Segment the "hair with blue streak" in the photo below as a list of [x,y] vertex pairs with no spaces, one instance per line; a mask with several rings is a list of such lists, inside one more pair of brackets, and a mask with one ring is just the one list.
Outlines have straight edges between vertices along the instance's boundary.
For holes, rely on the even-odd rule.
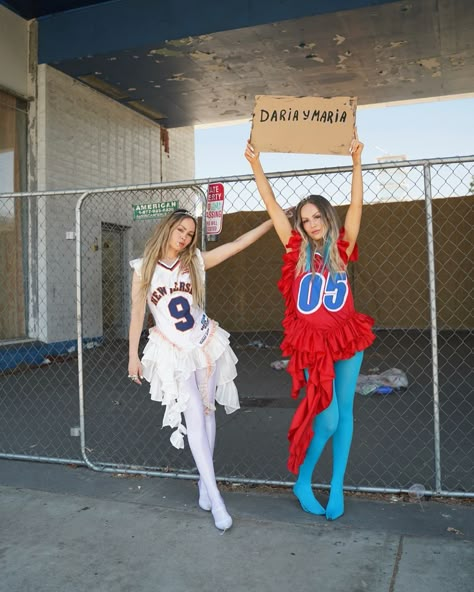
[[[331,238],[329,235],[324,242],[323,258],[322,256],[323,261],[322,266],[319,273],[324,273],[325,269],[329,269],[329,262],[331,243]],[[312,251],[312,246],[309,242],[306,247],[306,262],[305,271],[311,271]]]

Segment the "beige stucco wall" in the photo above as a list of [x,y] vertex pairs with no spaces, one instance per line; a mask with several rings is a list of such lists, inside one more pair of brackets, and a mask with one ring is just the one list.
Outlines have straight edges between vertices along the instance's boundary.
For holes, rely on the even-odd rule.
[[[430,325],[425,207],[423,200],[401,203],[387,203],[364,206],[363,221],[359,239],[360,258],[358,262],[351,264],[350,275],[357,309],[374,317],[376,326],[382,328],[427,329]],[[280,271],[283,248],[273,230],[247,250],[208,272],[207,277],[208,285],[207,308],[209,315],[219,320],[226,329],[232,331],[267,331],[280,330],[283,313],[282,300],[276,286]],[[474,200],[472,196],[463,198],[437,199],[433,201],[433,215],[438,323],[439,329],[474,329],[472,266],[474,247],[472,239]],[[232,239],[265,219],[266,213],[241,212],[224,216],[223,232],[218,243],[210,243],[208,249]],[[344,218],[345,207],[339,209],[340,219]]]

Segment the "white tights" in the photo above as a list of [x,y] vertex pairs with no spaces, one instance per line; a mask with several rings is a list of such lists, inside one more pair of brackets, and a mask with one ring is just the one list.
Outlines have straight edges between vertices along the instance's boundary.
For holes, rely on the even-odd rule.
[[[207,369],[199,369],[189,378],[183,387],[190,393],[187,408],[184,414],[189,445],[200,476],[200,500],[200,506],[204,509],[212,510],[216,527],[225,530],[231,526],[232,521],[225,508],[224,502],[217,487],[213,463],[213,456],[216,433],[216,425],[214,409],[214,405],[216,386],[216,374],[214,366],[210,374]],[[205,392],[207,396],[206,406],[200,392]],[[201,504],[201,499],[205,502]]]

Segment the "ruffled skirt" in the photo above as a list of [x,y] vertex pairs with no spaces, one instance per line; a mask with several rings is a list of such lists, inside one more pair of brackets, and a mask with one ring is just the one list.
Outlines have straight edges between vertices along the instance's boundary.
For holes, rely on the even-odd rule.
[[[348,359],[371,345],[376,336],[372,333],[373,318],[354,311],[353,314],[337,327],[327,331],[318,330],[299,319],[295,319],[287,331],[281,346],[284,355],[291,358],[286,370],[292,375],[292,397],[297,398],[301,389],[306,385],[306,395],[299,404],[292,419],[288,434],[290,445],[289,450],[288,469],[297,475],[313,436],[313,422],[315,417],[329,406],[333,395],[334,365],[336,361]],[[304,376],[308,371],[308,379]]]
[[[216,388],[215,401],[224,406],[227,414],[231,413],[240,408],[238,393],[234,381],[237,374],[235,365],[238,360],[229,344],[229,334],[212,321],[213,325],[210,336],[202,346],[196,346],[191,349],[182,349],[172,343],[155,328],[150,329],[148,342],[144,350],[142,358],[143,376],[150,384],[151,399],[166,406],[162,425],[170,427],[174,430],[170,438],[172,445],[179,449],[184,447],[184,437],[186,429],[182,421],[182,414],[186,410],[190,394],[186,384],[188,380],[195,371],[205,369],[210,374],[216,371]],[[208,401],[207,385],[203,386],[201,392],[205,413],[214,411],[214,405]]]

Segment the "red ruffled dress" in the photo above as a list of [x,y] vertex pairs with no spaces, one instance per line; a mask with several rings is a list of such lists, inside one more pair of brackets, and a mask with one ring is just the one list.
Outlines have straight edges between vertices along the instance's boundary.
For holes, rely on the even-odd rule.
[[[334,362],[352,357],[372,344],[375,338],[372,329],[374,320],[370,317],[355,311],[353,299],[346,273],[341,273],[332,279],[327,270],[312,277],[310,271],[294,276],[302,238],[297,231],[293,231],[287,246],[288,251],[283,257],[282,277],[277,285],[285,300],[284,337],[281,347],[284,357],[291,357],[287,369],[292,377],[292,397],[297,398],[302,387],[306,384],[306,394],[296,410],[289,429],[288,438],[290,443],[289,450],[288,469],[297,475],[313,436],[313,422],[315,417],[330,405],[333,396]],[[344,240],[344,228],[341,228],[337,244],[339,253],[345,264],[358,258],[357,244],[349,259],[346,252],[349,243]],[[307,382],[304,373],[306,368],[309,374]],[[321,266],[321,256],[316,254],[319,261]],[[318,261],[314,267],[318,270]]]

